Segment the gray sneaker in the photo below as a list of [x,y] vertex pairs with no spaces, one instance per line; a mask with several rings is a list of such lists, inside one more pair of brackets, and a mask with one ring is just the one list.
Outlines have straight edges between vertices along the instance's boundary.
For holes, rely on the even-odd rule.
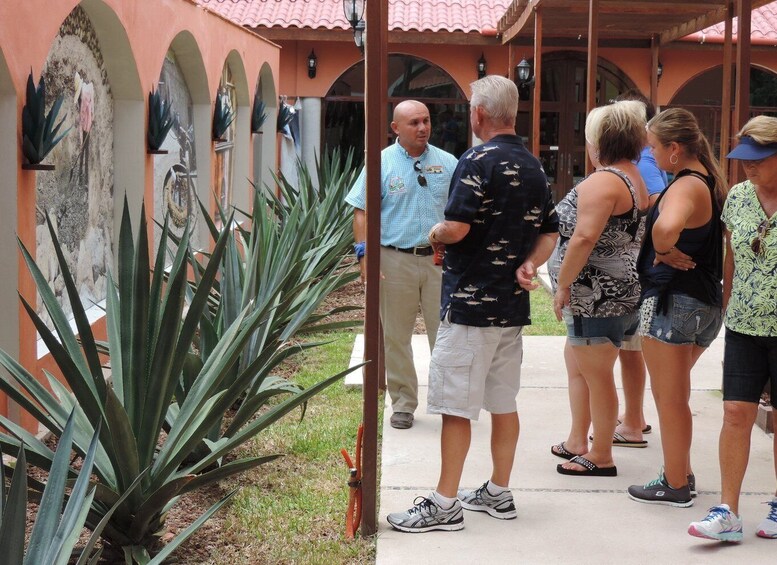
[[658,478],[644,485],[633,485],[628,488],[629,497],[633,500],[644,503],[666,505],[683,508],[692,506],[693,502],[689,486],[687,484],[677,489],[672,488],[668,485],[662,471]]
[[695,476],[694,474],[691,474],[687,475],[688,486],[690,491],[690,494],[692,498],[696,498],[698,494],[696,487],[696,481]]
[[513,519],[517,517],[517,512],[514,503],[512,493],[508,490],[494,496],[489,493],[487,489],[487,482],[475,490],[458,490],[458,497],[462,507],[468,510],[486,512],[491,516],[500,519]]
[[417,497],[414,501],[414,506],[403,512],[392,513],[387,516],[387,522],[396,529],[404,532],[419,533],[434,530],[456,531],[464,528],[462,506],[457,499],[451,508],[446,510],[440,507],[431,497]]

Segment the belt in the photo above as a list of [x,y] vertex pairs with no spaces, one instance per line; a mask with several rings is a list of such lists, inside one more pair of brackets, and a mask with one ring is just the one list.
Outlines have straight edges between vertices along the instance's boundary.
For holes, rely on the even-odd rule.
[[432,255],[434,251],[432,247],[428,245],[424,246],[419,246],[408,248],[400,248],[395,246],[387,245],[382,247],[385,247],[397,251],[404,253],[411,254],[415,256],[421,256],[423,257]]

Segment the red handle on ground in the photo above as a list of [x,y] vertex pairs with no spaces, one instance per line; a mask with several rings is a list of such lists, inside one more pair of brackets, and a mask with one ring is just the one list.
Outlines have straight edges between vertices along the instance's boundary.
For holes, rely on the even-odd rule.
[[348,482],[349,490],[349,497],[348,506],[346,514],[346,539],[353,539],[359,527],[361,519],[362,494],[361,487],[361,458],[363,431],[363,423],[358,426],[355,454],[355,466],[348,453],[345,449],[341,449],[341,453],[344,458],[349,470],[349,478]]

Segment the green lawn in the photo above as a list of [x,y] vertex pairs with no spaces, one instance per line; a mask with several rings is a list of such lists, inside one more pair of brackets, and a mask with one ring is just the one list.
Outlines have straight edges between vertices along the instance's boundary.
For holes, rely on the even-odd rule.
[[[251,471],[229,485],[241,487],[233,502],[226,507],[219,548],[207,563],[215,565],[253,565],[257,563],[290,564],[370,564],[375,560],[375,539],[345,540],[344,535],[344,518],[348,497],[346,464],[339,452],[343,447],[353,454],[357,427],[362,418],[362,395],[360,389],[347,389],[338,382],[310,401],[304,419],[300,422],[300,411],[294,412],[269,428],[246,446],[240,456],[285,453],[282,458]],[[354,332],[342,331],[317,337],[333,342],[293,357],[287,371],[297,383],[307,386],[344,369],[348,364],[354,338]],[[565,326],[554,318],[550,294],[541,288],[531,293],[532,325],[525,328],[525,335],[565,335]],[[383,402],[381,401],[378,422],[382,421]]]
[[[247,445],[241,456],[285,453],[283,457],[246,474],[240,480],[241,489],[227,508],[220,549],[212,558],[211,563],[219,565],[254,565],[258,563],[289,564],[361,564],[375,562],[375,541],[371,539],[345,540],[344,535],[344,518],[348,501],[347,468],[339,449],[344,448],[353,456],[358,425],[362,420],[362,389],[347,389],[339,381],[310,400],[304,419],[300,421],[300,410],[293,412],[272,426]],[[306,387],[347,368],[355,336],[353,332],[343,331],[315,337],[313,341],[332,340],[329,344],[306,351],[294,357],[290,371],[296,371],[293,380]],[[382,400],[378,422],[382,421]]]
[[524,328],[523,335],[530,336],[566,336],[566,330],[565,325],[561,322],[557,321],[552,306],[552,297],[548,291],[541,287],[531,292],[531,316],[532,324]]

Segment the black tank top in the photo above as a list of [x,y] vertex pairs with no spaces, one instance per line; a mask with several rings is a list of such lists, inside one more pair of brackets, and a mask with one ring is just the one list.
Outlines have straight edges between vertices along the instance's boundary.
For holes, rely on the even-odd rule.
[[[641,299],[653,296],[659,296],[658,309],[665,312],[666,304],[665,296],[672,294],[685,294],[710,305],[722,306],[722,286],[723,238],[719,207],[714,192],[715,180],[712,175],[703,175],[696,171],[685,169],[678,173],[672,183],[664,189],[648,215],[644,243],[638,259],[637,265],[642,292]],[[663,263],[654,266],[655,254],[652,239],[652,228],[659,215],[659,203],[676,180],[690,174],[705,182],[709,189],[712,207],[711,220],[703,226],[682,230],[675,247],[690,256],[697,266],[687,271],[677,270]]]

